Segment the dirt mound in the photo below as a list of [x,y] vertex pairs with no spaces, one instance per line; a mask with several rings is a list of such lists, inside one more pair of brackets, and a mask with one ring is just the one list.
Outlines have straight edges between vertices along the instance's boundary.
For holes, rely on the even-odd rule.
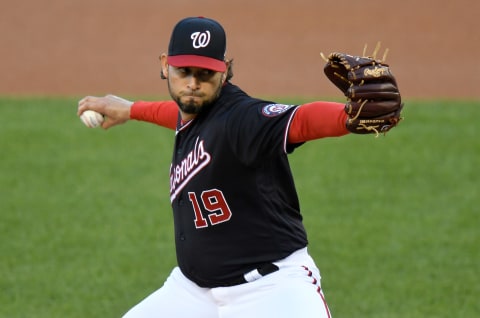
[[480,81],[480,64],[471,60],[480,55],[480,24],[476,16],[480,9],[480,1],[467,0],[449,1],[423,0],[387,1],[373,0],[345,2],[330,0],[299,0],[294,2],[274,0],[248,0],[229,3],[222,1],[172,1],[167,4],[157,0],[111,0],[31,1],[5,2],[0,13],[1,61],[0,94],[80,95],[114,93],[124,95],[167,95],[166,85],[160,80],[158,55],[167,49],[169,35],[174,24],[183,17],[203,15],[216,19],[224,25],[228,39],[228,56],[235,59],[234,81],[251,94],[257,95],[306,96],[341,96],[323,74],[323,60],[319,57],[319,52],[343,51],[360,54],[366,42],[372,48],[378,40],[391,50],[387,59],[397,77],[404,98],[431,97],[478,98],[480,94],[476,86]]

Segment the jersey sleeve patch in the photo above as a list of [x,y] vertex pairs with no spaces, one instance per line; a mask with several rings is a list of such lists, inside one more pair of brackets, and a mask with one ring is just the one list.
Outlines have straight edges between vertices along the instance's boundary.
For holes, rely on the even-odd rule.
[[296,106],[295,105],[275,104],[268,104],[262,108],[262,114],[267,117],[274,117],[279,115],[285,112],[292,107]]

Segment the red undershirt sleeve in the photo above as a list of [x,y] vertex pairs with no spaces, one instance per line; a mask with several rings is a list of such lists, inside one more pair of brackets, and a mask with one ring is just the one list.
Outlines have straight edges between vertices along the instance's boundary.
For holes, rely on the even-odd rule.
[[130,112],[130,119],[148,122],[152,123],[174,130],[176,129],[177,120],[179,111],[176,102],[172,101],[160,101],[152,102],[140,101],[136,101],[132,106]]
[[314,102],[300,105],[295,114],[289,129],[288,136],[288,143],[293,144],[326,137],[332,137],[341,136],[349,133],[346,126],[347,115],[344,110],[344,104],[332,102]]

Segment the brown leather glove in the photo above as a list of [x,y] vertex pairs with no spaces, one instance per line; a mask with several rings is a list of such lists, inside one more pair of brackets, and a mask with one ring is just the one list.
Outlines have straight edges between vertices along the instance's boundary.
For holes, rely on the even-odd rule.
[[345,111],[349,117],[346,124],[347,129],[353,133],[361,134],[376,133],[385,133],[397,125],[401,118],[401,113],[403,105],[395,78],[390,70],[389,65],[380,60],[376,60],[375,57],[359,56],[354,56],[342,53],[331,53],[326,59],[327,62],[324,68],[324,71],[329,80],[340,89],[347,98],[347,102],[345,106]]

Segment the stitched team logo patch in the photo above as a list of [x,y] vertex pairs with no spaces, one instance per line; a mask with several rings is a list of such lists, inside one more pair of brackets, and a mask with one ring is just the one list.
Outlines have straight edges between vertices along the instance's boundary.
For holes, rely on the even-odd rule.
[[277,116],[283,113],[289,109],[290,108],[294,106],[295,105],[275,104],[270,104],[265,106],[264,106],[262,110],[262,114],[268,117],[272,117]]

